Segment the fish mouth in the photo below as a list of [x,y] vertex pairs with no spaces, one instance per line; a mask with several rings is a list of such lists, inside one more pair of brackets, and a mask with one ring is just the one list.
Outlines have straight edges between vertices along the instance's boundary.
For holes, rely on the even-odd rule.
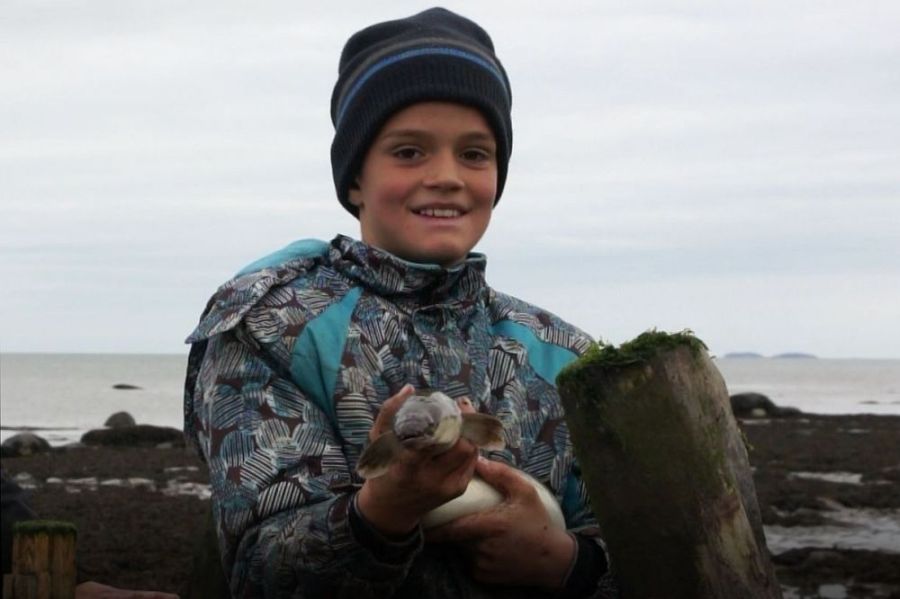
[[401,441],[401,445],[405,448],[410,450],[417,451],[434,448],[436,445],[432,437],[424,436],[425,437],[420,436],[418,437],[411,437],[404,441]]
[[400,442],[406,444],[411,444],[417,442],[427,442],[432,437],[435,428],[434,425],[429,425],[424,430],[412,431],[400,434],[395,433]]

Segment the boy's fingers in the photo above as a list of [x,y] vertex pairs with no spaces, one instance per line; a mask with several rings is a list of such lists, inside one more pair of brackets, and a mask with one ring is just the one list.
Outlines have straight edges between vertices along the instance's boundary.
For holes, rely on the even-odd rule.
[[382,405],[374,423],[369,433],[370,441],[373,441],[383,433],[391,428],[394,416],[405,401],[415,393],[415,387],[411,384],[406,384],[393,396],[386,400]]
[[447,542],[462,542],[480,539],[491,535],[485,527],[486,519],[491,517],[485,512],[463,516],[447,523],[428,530],[424,533],[428,542],[442,543]]
[[475,413],[476,411],[471,401],[466,397],[461,397],[456,400],[461,412],[465,414],[466,413]]

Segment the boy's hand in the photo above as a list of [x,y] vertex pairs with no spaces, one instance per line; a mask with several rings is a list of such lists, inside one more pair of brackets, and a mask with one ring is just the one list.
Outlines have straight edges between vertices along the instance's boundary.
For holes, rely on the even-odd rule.
[[76,586],[75,593],[75,599],[178,599],[178,596],[173,594],[153,591],[137,591],[120,589],[94,582],[85,582]]
[[[451,449],[439,454],[426,450],[404,449],[385,474],[377,478],[366,480],[357,497],[357,508],[365,519],[377,529],[386,535],[401,536],[413,530],[425,513],[462,494],[466,488],[473,475],[478,454],[476,447],[462,437]],[[384,403],[369,434],[371,440],[391,429],[394,415],[400,407],[415,391],[413,385],[406,385],[399,392]],[[460,404],[461,411],[474,411],[470,404]]]
[[461,517],[451,522],[426,532],[427,542],[458,542],[462,551],[469,556],[473,577],[482,582],[498,584],[522,584],[556,590],[562,586],[577,551],[577,543],[567,532],[553,526],[534,488],[511,467],[505,464],[479,458],[475,472],[504,495],[504,501],[491,509]]

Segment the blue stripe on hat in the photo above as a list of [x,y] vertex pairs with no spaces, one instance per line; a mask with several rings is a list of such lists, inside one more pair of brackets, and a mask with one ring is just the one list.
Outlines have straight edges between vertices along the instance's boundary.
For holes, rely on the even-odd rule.
[[363,73],[359,77],[345,97],[338,111],[336,122],[337,127],[340,123],[347,108],[364,83],[379,71],[397,62],[407,59],[430,55],[438,55],[451,56],[468,60],[488,70],[501,84],[505,92],[509,95],[505,80],[501,72],[490,62],[478,55],[455,48],[447,47],[429,47],[409,50],[395,55],[389,56],[375,63]]

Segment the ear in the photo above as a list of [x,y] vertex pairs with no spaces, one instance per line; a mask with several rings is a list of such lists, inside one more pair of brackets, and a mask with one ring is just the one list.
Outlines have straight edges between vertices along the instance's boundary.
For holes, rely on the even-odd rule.
[[359,182],[359,178],[357,176],[350,185],[348,189],[348,201],[354,206],[361,208],[363,204]]

